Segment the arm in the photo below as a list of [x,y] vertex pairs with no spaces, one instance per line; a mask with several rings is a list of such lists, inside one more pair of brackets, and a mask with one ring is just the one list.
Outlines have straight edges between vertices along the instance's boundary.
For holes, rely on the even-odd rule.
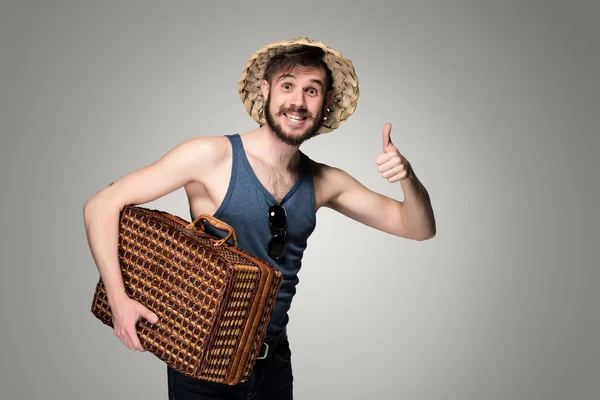
[[201,183],[202,171],[210,171],[210,166],[219,161],[225,153],[216,141],[221,138],[197,138],[180,144],[156,162],[126,175],[100,191],[87,201],[84,206],[84,220],[87,237],[93,257],[107,291],[108,299],[113,315],[115,333],[128,348],[143,351],[135,332],[135,324],[141,315],[153,323],[157,321],[157,317],[140,304],[128,298],[123,282],[118,257],[118,228],[120,212],[125,205],[146,203],[172,192],[190,182],[197,181]]
[[402,181],[401,186],[405,196],[404,202],[399,201],[368,189],[345,171],[321,164],[319,168],[321,177],[319,186],[323,188],[326,200],[323,205],[366,225],[393,235],[415,240],[424,240],[432,238],[435,234],[435,222],[428,194],[426,190],[414,174],[410,177]]
[[435,220],[428,192],[416,176],[408,161],[402,156],[391,142],[390,136],[391,124],[386,124],[383,131],[384,153],[377,158],[378,169],[386,179],[392,183],[400,182],[404,195],[404,203],[372,191],[363,185],[343,170],[320,164],[316,166],[316,179],[321,195],[317,202],[335,210],[357,221],[374,228],[394,235],[415,240],[425,240],[434,237],[436,232]]

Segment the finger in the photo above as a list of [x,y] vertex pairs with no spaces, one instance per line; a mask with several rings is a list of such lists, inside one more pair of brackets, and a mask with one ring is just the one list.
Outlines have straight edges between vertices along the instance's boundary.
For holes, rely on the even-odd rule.
[[405,171],[401,173],[389,178],[388,179],[389,182],[394,183],[403,180],[407,178],[407,172]]
[[382,177],[386,178],[386,179],[390,178],[394,176],[405,172],[405,169],[403,165],[399,165],[397,166],[392,168],[382,173]]
[[384,163],[379,166],[378,169],[379,172],[384,172],[393,168],[401,164],[401,159],[398,157],[393,157]]
[[136,339],[135,342],[139,343],[139,347],[138,345],[133,345],[134,349],[137,351],[142,352],[146,352],[146,351],[140,341],[137,332],[137,328],[139,324],[142,320],[142,315],[140,315],[136,323],[135,328],[135,332],[133,333],[133,337]]
[[395,151],[391,151],[393,152],[386,152],[382,154],[377,157],[376,162],[377,165],[381,165],[387,162],[391,159],[395,157],[398,157],[398,153]]
[[[393,183],[399,181],[404,180],[408,178],[410,174],[410,166],[402,165],[402,169],[398,169],[398,173],[396,174],[392,174],[391,172],[385,176],[388,181]],[[392,176],[387,176],[390,175]]]
[[137,335],[137,332],[134,328],[133,331],[129,331],[128,334],[129,339],[131,343],[132,349],[133,350],[142,351],[144,350],[139,339]]
[[158,316],[147,308],[145,308],[142,314],[144,318],[150,322],[150,323],[154,324],[158,322]]
[[405,170],[403,171],[397,175],[395,175],[390,178],[388,178],[388,182],[389,181],[392,183],[405,180],[408,176],[409,172]]
[[387,122],[384,126],[382,133],[383,144],[383,148],[384,152],[392,146],[393,146],[393,144],[391,140],[391,124]]
[[144,317],[145,318],[153,324],[157,323],[158,321],[158,316],[151,311],[149,309],[148,312]]

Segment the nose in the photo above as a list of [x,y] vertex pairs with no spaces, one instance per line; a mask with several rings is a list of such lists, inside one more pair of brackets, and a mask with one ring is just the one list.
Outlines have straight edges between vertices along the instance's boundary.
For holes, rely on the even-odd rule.
[[295,90],[290,99],[290,106],[297,109],[301,108],[305,108],[306,103],[305,100],[305,94],[303,90],[299,89]]

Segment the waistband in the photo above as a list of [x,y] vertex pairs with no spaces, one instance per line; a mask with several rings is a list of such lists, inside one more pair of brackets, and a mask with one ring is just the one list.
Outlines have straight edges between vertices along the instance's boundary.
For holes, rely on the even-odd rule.
[[265,359],[270,357],[275,349],[276,349],[284,342],[287,337],[287,329],[285,328],[276,335],[266,335],[258,355],[257,360]]

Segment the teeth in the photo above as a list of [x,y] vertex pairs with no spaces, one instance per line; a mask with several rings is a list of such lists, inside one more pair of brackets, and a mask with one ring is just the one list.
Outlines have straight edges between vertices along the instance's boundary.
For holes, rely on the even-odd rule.
[[293,115],[287,115],[286,113],[286,116],[290,119],[295,121],[299,121],[304,120],[304,117]]

